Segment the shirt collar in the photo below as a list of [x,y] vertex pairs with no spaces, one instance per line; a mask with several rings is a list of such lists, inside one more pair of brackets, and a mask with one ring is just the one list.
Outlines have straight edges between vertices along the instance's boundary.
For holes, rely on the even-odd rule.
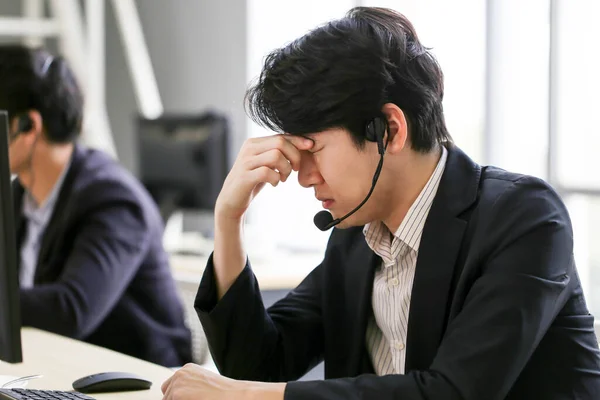
[[48,219],[53,210],[56,203],[65,178],[70,166],[70,161],[63,170],[45,201],[39,206],[36,201],[27,189],[25,192],[23,198],[23,214],[29,219],[34,221],[39,224],[41,224]]

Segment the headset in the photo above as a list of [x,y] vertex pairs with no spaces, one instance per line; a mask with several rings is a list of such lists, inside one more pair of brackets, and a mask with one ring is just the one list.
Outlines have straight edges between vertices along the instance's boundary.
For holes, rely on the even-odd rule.
[[12,143],[17,137],[23,133],[30,132],[33,128],[33,122],[29,116],[30,115],[24,114],[26,115],[21,115],[16,118],[18,118],[17,123],[17,131],[13,134],[10,137],[8,141]]
[[383,157],[385,152],[384,139],[387,128],[387,122],[384,118],[380,117],[376,117],[369,122],[366,126],[365,130],[365,134],[366,140],[377,143],[378,147],[378,151],[381,157]]
[[22,115],[18,117],[18,126],[17,130],[18,130],[17,134],[18,134],[31,131],[33,128],[33,122],[30,117],[29,115]]

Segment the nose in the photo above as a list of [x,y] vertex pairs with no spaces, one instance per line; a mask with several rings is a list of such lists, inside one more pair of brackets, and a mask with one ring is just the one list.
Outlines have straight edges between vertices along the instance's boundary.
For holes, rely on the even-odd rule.
[[298,180],[301,186],[308,188],[320,184],[324,182],[323,178],[319,171],[317,164],[315,160],[314,155],[307,151],[301,151],[301,155],[300,166],[298,172]]

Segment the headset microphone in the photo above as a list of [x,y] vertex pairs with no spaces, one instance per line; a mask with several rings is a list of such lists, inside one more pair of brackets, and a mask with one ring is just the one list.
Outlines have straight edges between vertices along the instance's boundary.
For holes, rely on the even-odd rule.
[[386,120],[380,117],[376,117],[367,124],[366,129],[366,140],[377,143],[380,159],[377,168],[373,177],[372,184],[369,192],[363,201],[355,208],[341,218],[334,219],[330,212],[325,210],[318,212],[314,217],[313,221],[317,228],[323,231],[327,230],[338,224],[353,214],[365,204],[373,192],[381,171],[385,154],[384,137],[387,125]]

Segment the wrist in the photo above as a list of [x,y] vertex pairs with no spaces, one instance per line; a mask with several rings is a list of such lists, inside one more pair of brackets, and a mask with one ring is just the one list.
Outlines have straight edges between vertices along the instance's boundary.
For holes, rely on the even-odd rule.
[[275,383],[253,382],[247,382],[246,390],[244,391],[244,395],[242,398],[246,400],[283,400],[285,391],[286,383]]
[[244,219],[243,214],[242,216],[232,215],[220,210],[215,209],[214,220],[215,225],[215,229],[228,231],[233,230],[238,230],[242,227]]

